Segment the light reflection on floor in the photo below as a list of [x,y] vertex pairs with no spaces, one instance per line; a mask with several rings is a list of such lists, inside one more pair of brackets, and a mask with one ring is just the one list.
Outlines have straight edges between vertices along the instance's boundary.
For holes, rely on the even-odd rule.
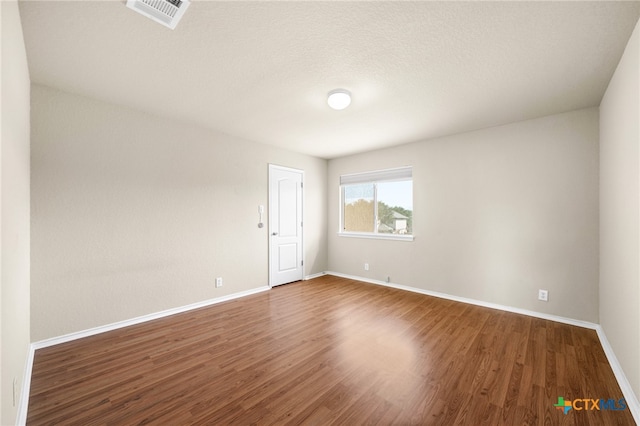
[[346,371],[355,370],[369,383],[375,381],[379,387],[377,394],[389,401],[400,403],[413,393],[421,390],[424,385],[424,379],[416,368],[419,364],[424,368],[424,360],[419,359],[419,348],[415,347],[414,341],[406,335],[409,325],[398,319],[351,312],[340,319],[341,342],[336,351],[339,361],[345,363]]

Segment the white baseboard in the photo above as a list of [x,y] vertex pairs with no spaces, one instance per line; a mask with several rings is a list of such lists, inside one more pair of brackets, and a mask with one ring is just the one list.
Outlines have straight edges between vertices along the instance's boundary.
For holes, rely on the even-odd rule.
[[25,375],[24,384],[22,389],[18,411],[17,424],[21,426],[26,423],[31,379],[35,350],[75,340],[94,335],[142,323],[169,316],[212,305],[254,294],[270,290],[272,288],[268,286],[261,287],[195,303],[158,312],[81,331],[32,343],[30,349],[25,370]]
[[305,276],[303,279],[304,280],[310,280],[316,278],[318,278],[327,274],[323,271],[323,272],[318,273]]
[[270,286],[265,286],[258,288],[240,292],[217,298],[207,300],[146,315],[97,327],[44,340],[33,343],[36,349],[47,347],[110,331],[137,324],[196,309],[216,304],[246,296],[270,290]]
[[26,362],[22,389],[20,393],[17,414],[16,425],[21,426],[26,425],[30,386],[35,350],[32,343],[29,348],[28,356]]
[[601,325],[597,325],[596,331],[599,337],[602,346],[612,369],[625,398],[626,403],[632,414],[636,423],[640,426],[640,403],[623,370],[611,346]]
[[632,388],[607,339],[603,329],[599,324],[543,313],[497,304],[451,295],[398,284],[388,283],[384,281],[376,280],[329,271],[326,274],[359,281],[413,292],[474,305],[510,312],[516,313],[538,318],[595,330],[598,336],[605,353],[624,396],[626,402],[637,424],[640,425],[640,403]]
[[585,321],[568,318],[514,307],[482,301],[423,289],[404,285],[397,284],[355,276],[329,271],[326,274],[388,287],[450,300],[509,312],[521,314],[529,316],[553,321],[596,330],[597,324]]

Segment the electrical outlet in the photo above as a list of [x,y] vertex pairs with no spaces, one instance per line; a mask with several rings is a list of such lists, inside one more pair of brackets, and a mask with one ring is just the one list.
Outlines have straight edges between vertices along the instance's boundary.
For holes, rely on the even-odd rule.
[[364,269],[365,271],[369,271],[369,265],[368,263],[364,263]]
[[223,282],[222,277],[217,277],[215,281],[215,287],[218,288],[223,286]]
[[539,289],[538,298],[541,301],[548,301],[548,292],[547,290]]

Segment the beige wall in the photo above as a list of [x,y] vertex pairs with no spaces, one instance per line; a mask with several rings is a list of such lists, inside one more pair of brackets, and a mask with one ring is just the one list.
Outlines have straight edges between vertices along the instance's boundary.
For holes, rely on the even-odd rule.
[[[478,300],[593,322],[598,322],[598,110],[593,108],[337,159],[329,161],[328,179],[329,207],[329,270],[379,280],[390,276],[391,282]],[[341,174],[396,167],[412,164],[414,179],[414,242],[338,237],[339,178]],[[537,301],[537,293],[540,288],[549,290],[549,302]],[[364,262],[370,263],[370,271],[364,271]]]
[[[258,205],[268,205],[268,163],[305,170],[305,275],[326,270],[326,161],[231,137],[208,130],[36,85],[32,90],[32,339],[36,341],[268,285],[268,228],[258,229]],[[218,275],[224,279],[224,287],[216,289],[213,282]]]
[[600,206],[600,321],[608,339],[637,397],[640,396],[640,22],[636,27],[600,105]]
[[30,343],[29,324],[30,235],[29,222],[30,209],[29,200],[30,167],[29,156],[29,104],[30,82],[17,1],[1,1],[1,16],[2,63],[1,70],[1,133],[0,158],[1,264],[1,356],[1,406],[0,423],[4,425],[15,424],[17,408],[13,403],[13,380],[17,381],[18,398],[24,382],[24,373]]

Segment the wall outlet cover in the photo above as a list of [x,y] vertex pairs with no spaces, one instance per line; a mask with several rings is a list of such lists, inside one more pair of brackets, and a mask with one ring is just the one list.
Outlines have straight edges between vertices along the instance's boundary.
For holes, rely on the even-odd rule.
[[538,295],[538,299],[542,301],[548,301],[548,292],[549,291],[540,289]]

